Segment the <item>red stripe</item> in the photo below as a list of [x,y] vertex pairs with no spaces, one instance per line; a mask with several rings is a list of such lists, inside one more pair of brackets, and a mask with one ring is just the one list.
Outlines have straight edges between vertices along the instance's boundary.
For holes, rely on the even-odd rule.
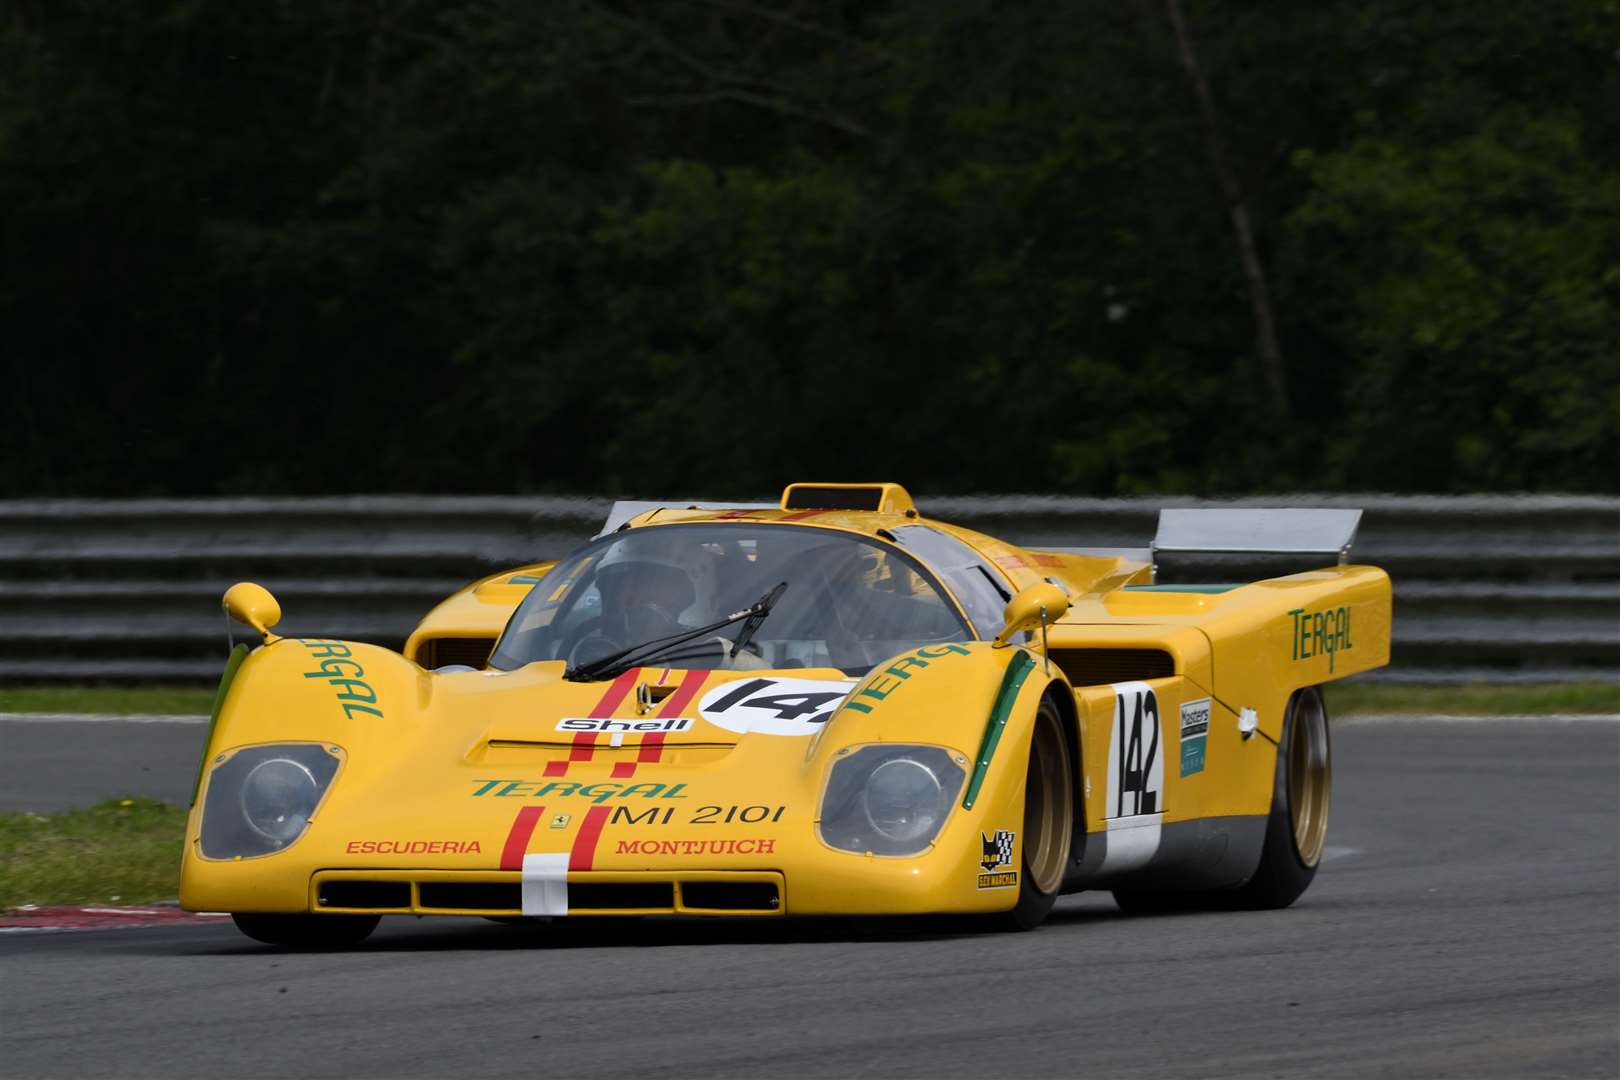
[[614,763],[611,775],[612,778],[619,779],[632,777],[636,769],[636,762],[621,762]]
[[533,833],[544,810],[544,806],[530,806],[519,809],[502,851],[499,868],[503,870],[521,870],[524,856]]
[[611,717],[636,684],[640,672],[640,668],[630,668],[616,678],[597,705],[589,715],[592,718],[604,718]]
[[701,669],[687,672],[678,688],[664,702],[658,717],[678,717],[696,695],[710,673]]
[[591,761],[599,732],[580,732],[575,735],[574,742],[570,752],[569,761]]
[[778,522],[788,522],[802,520],[815,515],[826,512],[822,510],[803,510],[784,515],[777,519]]
[[[612,716],[638,681],[640,668],[630,668],[620,675],[612,682],[600,700],[588,715],[592,718],[607,718]],[[552,761],[547,764],[543,774],[548,777],[565,776],[570,762],[586,762],[592,760],[598,732],[579,732],[575,734],[568,761]]]
[[605,806],[593,806],[588,810],[576,836],[571,850],[568,868],[571,871],[587,871],[592,870],[595,850],[609,813],[609,808]]
[[639,748],[637,761],[643,763],[654,763],[660,760],[666,733],[659,732],[646,735]]

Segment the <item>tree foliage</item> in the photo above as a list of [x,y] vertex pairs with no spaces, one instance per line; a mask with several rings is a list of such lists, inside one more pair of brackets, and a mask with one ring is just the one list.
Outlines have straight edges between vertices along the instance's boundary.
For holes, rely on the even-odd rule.
[[[589,490],[741,494],[796,478],[897,477],[922,490],[1231,491],[1345,487],[1396,490],[1615,490],[1620,441],[1620,8],[1608,0],[1262,3],[1186,0],[1178,5],[1223,145],[1218,169],[1164,1],[1047,3],[976,0],[292,0],[251,6],[220,0],[0,0],[0,494]],[[1242,200],[1275,322],[1286,400],[1270,395],[1232,210]]]

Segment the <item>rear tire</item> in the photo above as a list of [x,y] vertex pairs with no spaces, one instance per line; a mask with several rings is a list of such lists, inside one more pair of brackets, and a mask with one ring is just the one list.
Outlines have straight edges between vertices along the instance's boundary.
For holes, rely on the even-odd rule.
[[1040,925],[1056,902],[1072,848],[1074,820],[1074,771],[1061,714],[1050,697],[1042,699],[1031,736],[1028,758],[1018,901],[1012,909],[992,917],[995,928],[1010,931],[1029,931]]
[[1324,849],[1331,792],[1331,752],[1327,713],[1319,690],[1313,687],[1297,691],[1290,700],[1285,723],[1284,740],[1278,751],[1273,798],[1260,864],[1249,881],[1238,888],[1219,894],[1225,908],[1239,910],[1281,909],[1291,905],[1313,881]]
[[1290,699],[1285,716],[1283,741],[1278,750],[1272,799],[1260,861],[1252,878],[1237,888],[1202,891],[1168,892],[1114,890],[1115,901],[1123,911],[1139,914],[1158,914],[1202,910],[1260,910],[1285,908],[1299,898],[1314,879],[1324,849],[1331,792],[1331,748],[1326,710],[1319,689],[1312,687],[1297,691]]
[[355,945],[366,939],[379,925],[380,915],[294,915],[233,913],[232,918],[239,930],[251,938],[267,944],[306,949],[339,948]]

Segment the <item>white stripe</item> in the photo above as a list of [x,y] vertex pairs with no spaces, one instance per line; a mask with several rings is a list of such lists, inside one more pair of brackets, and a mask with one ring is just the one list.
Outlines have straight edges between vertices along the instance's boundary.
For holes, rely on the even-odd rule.
[[522,878],[522,911],[524,915],[566,915],[568,911],[567,880],[568,853],[552,854],[526,854],[523,859]]
[[1334,727],[1404,723],[1432,723],[1465,724],[1515,722],[1558,723],[1620,723],[1620,714],[1528,714],[1472,715],[1411,713],[1358,713],[1331,719]]
[[1149,862],[1158,849],[1162,829],[1163,813],[1154,813],[1107,820],[1107,837],[1104,858],[1099,873],[1113,873],[1137,869]]
[[0,712],[0,722],[25,723],[148,723],[205,724],[211,719],[207,715],[161,714],[129,715],[85,713],[62,713]]

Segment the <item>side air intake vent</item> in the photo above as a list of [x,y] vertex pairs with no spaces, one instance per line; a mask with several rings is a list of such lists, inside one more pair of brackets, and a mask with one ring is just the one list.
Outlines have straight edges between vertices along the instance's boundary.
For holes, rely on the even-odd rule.
[[483,637],[445,637],[426,640],[419,643],[414,659],[420,666],[429,670],[450,665],[464,665],[478,669],[484,668],[495,645],[494,639]]
[[1074,686],[1096,685],[1170,677],[1175,674],[1174,658],[1169,652],[1157,649],[1113,648],[1080,648],[1076,649],[1052,649],[1051,657]]

